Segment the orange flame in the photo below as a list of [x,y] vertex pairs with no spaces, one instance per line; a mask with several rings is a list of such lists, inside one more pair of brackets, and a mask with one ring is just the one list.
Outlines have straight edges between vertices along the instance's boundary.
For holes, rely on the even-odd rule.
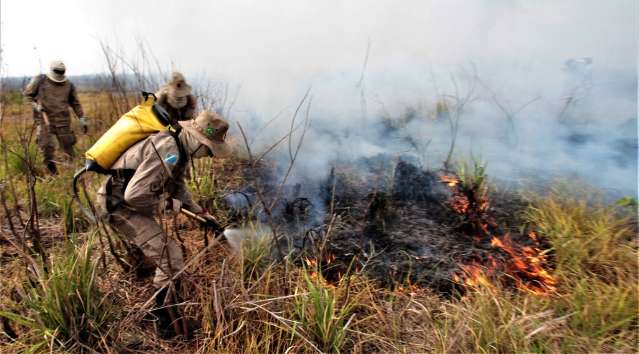
[[462,276],[456,275],[458,274],[453,275],[453,281],[460,284],[473,288],[485,287],[488,288],[494,288],[493,284],[484,270],[482,266],[476,263],[461,266]]
[[[498,272],[504,273],[515,282],[518,288],[537,294],[544,294],[556,290],[557,281],[544,267],[547,262],[545,254],[537,247],[523,246],[514,243],[511,237],[507,232],[503,237],[496,236],[490,231],[498,225],[493,217],[488,214],[490,204],[487,196],[475,194],[473,190],[464,190],[460,184],[460,180],[457,176],[445,175],[440,177],[442,182],[447,184],[454,194],[449,198],[449,205],[454,212],[463,216],[475,226],[478,234],[472,238],[479,243],[483,237],[489,237],[492,247],[508,254],[508,259],[498,261],[489,255],[488,259],[490,266],[485,268],[476,263],[461,266],[461,274],[455,274],[452,279],[458,283],[473,287],[481,285],[487,286],[491,284],[489,278]],[[539,247],[539,239],[536,233],[532,231],[528,235],[535,245]]]
[[461,274],[455,274],[452,279],[457,283],[472,287],[494,287],[490,281],[489,276],[494,274],[501,268],[504,273],[508,275],[510,279],[514,280],[517,288],[538,295],[542,295],[556,290],[557,280],[543,266],[546,262],[546,257],[538,248],[526,246],[521,247],[513,243],[510,234],[506,234],[502,240],[494,236],[491,239],[491,246],[507,253],[510,257],[501,264],[492,256],[488,256],[489,267],[484,267],[476,263],[461,266]]
[[445,183],[450,187],[454,187],[461,182],[460,181],[456,176],[444,175],[440,177],[440,180],[444,183]]
[[457,214],[461,214],[462,215],[467,213],[469,209],[470,204],[467,198],[463,196],[459,195],[457,195],[450,198],[449,203],[451,207]]
[[491,240],[491,246],[502,250],[511,255],[507,265],[510,273],[521,273],[533,283],[528,286],[524,285],[521,281],[521,276],[516,278],[520,289],[523,285],[524,290],[531,290],[535,293],[543,293],[556,290],[557,280],[542,267],[547,261],[545,256],[538,247],[520,246],[513,243],[509,233],[507,233],[501,240],[493,236]]
[[325,271],[329,268],[327,266],[336,260],[336,256],[333,254],[329,254],[320,260],[313,258],[304,258],[304,261],[307,266],[309,270],[309,275],[312,279],[316,279],[324,283],[328,286],[335,287],[335,284],[339,284],[341,282],[343,275],[341,271],[337,271],[335,279],[331,278],[331,280],[327,279]]

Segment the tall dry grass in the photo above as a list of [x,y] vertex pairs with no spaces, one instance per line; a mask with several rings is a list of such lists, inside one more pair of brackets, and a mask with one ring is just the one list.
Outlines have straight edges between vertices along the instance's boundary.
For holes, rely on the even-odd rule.
[[[159,340],[146,322],[122,320],[139,311],[138,305],[148,300],[149,293],[122,287],[120,280],[137,285],[132,274],[122,272],[102,245],[95,244],[95,253],[80,245],[72,251],[64,246],[64,232],[84,243],[96,229],[76,226],[83,218],[70,211],[67,202],[71,173],[82,164],[80,155],[62,167],[60,176],[53,178],[41,175],[36,190],[43,218],[52,224],[46,231],[54,266],[48,276],[26,287],[29,301],[12,300],[11,288],[0,288],[3,316],[10,318],[20,337],[13,343],[7,336],[0,339],[3,352],[92,352],[86,347],[103,352],[122,352],[126,349],[150,352],[239,353],[314,353],[318,352],[393,353],[435,352],[452,353],[534,352],[539,353],[588,352],[635,352],[638,344],[637,217],[619,207],[593,202],[592,198],[558,190],[546,195],[532,198],[523,218],[549,241],[559,287],[555,293],[539,296],[495,286],[471,289],[462,296],[447,298],[434,294],[429,290],[406,285],[393,290],[381,287],[361,273],[353,272],[336,283],[326,281],[319,270],[301,267],[304,260],[289,258],[274,263],[262,242],[245,243],[240,253],[223,246],[214,248],[207,256],[188,270],[185,312],[202,321],[203,327],[193,342],[185,343]],[[190,184],[198,198],[210,207],[217,207],[216,200],[232,185],[242,185],[242,160],[197,163]],[[91,134],[79,137],[78,152],[88,148],[118,116],[111,101],[120,95],[83,93],[81,97],[94,124]],[[17,200],[9,199],[10,204],[24,202],[28,190],[19,182],[20,164],[15,160],[0,164],[0,176],[6,186],[11,180],[16,186]],[[15,284],[24,284],[26,273],[19,258],[1,261],[0,274]],[[191,230],[182,235],[189,255],[196,254],[202,245],[197,231]],[[2,127],[7,143],[17,149],[14,133],[14,124]],[[100,178],[87,180],[90,188],[98,185]],[[181,218],[179,224],[188,229],[195,227]],[[4,242],[0,248],[11,249]],[[27,111],[20,119],[28,119]]]

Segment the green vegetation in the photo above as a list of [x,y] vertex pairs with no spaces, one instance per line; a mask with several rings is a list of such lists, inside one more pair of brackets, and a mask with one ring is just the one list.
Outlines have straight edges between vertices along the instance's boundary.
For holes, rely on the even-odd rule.
[[486,196],[488,188],[486,172],[486,164],[478,159],[472,159],[472,166],[466,162],[460,162],[457,166],[456,172],[459,176],[461,185],[465,190],[477,191],[478,196]]
[[4,311],[0,312],[0,316],[4,316],[28,328],[26,343],[30,344],[30,351],[45,350],[53,344],[59,349],[74,350],[103,347],[108,339],[110,327],[114,320],[114,312],[107,297],[98,287],[97,268],[92,249],[92,242],[88,240],[83,247],[70,242],[61,254],[53,258],[47,270],[41,267],[38,273],[40,277],[27,281],[22,288],[22,304],[26,311],[25,315]]
[[249,281],[258,279],[270,265],[270,235],[267,230],[262,228],[258,225],[252,225],[244,229],[250,236],[242,240],[240,245],[241,251],[241,257],[240,255],[242,277],[245,281]]
[[[306,295],[295,297],[293,312],[294,312],[294,318],[297,322],[304,334],[310,337],[314,342],[318,344],[320,350],[326,352],[339,353],[346,337],[346,331],[350,322],[349,317],[353,309],[353,305],[348,302],[348,299],[340,299],[339,292],[339,288],[328,286],[315,272],[315,276],[309,275],[307,271],[302,273],[306,288]],[[346,303],[340,303],[341,300]]]

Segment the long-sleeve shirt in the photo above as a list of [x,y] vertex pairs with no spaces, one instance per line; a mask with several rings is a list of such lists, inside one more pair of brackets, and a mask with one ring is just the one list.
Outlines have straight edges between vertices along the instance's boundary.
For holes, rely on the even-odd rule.
[[[33,105],[40,103],[52,123],[61,123],[59,124],[69,123],[69,106],[73,109],[77,117],[83,117],[84,113],[76,91],[75,85],[68,80],[60,83],[52,81],[44,75],[36,75],[30,82],[23,91],[25,101]],[[34,119],[38,122],[41,118],[41,114],[34,110]]]
[[[120,202],[122,206],[140,213],[149,215],[157,211],[161,202],[168,198],[180,199],[184,208],[199,214],[203,209],[194,201],[185,184],[185,176],[188,166],[187,162],[179,163],[180,156],[178,147],[174,137],[167,132],[160,132],[132,146],[119,157],[112,167],[113,170],[134,171],[125,187],[119,183],[114,183],[111,191],[112,199]],[[100,193],[106,193],[106,181]]]

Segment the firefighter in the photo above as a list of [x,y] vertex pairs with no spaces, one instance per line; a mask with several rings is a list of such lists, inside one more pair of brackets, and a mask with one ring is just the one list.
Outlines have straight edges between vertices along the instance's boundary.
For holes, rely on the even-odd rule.
[[183,75],[179,72],[173,72],[169,80],[156,94],[159,103],[169,114],[173,120],[188,120],[193,118],[196,107],[196,99],[192,92],[191,86],[187,84]]
[[178,294],[181,283],[179,279],[172,281],[172,277],[184,267],[184,259],[180,246],[165,233],[155,217],[166,211],[177,212],[184,208],[208,220],[216,220],[193,200],[185,185],[184,177],[190,160],[208,157],[224,157],[229,155],[230,149],[225,140],[229,124],[217,114],[209,111],[203,111],[193,120],[179,122],[182,130],[177,134],[165,131],[152,135],[130,147],[119,157],[111,168],[115,173],[105,181],[99,192],[101,206],[106,210],[105,221],[116,231],[141,250],[146,260],[150,260],[156,266],[153,281],[154,288],[162,290],[156,298],[157,307],[153,312],[158,318],[160,335],[165,338],[177,335],[172,319],[180,318],[175,307],[166,305],[179,303]]
[[83,132],[86,133],[88,129],[88,122],[85,116],[76,91],[75,85],[69,81],[65,75],[66,69],[65,65],[62,61],[57,60],[50,62],[50,69],[48,73],[35,76],[26,87],[23,93],[27,103],[31,104],[33,108],[33,116],[36,126],[36,141],[43,153],[45,166],[53,174],[57,174],[57,168],[54,159],[54,148],[53,136],[57,138],[59,144],[67,157],[71,157],[75,154],[73,148],[76,142],[76,137],[71,127],[69,107],[71,107],[79,119]]

